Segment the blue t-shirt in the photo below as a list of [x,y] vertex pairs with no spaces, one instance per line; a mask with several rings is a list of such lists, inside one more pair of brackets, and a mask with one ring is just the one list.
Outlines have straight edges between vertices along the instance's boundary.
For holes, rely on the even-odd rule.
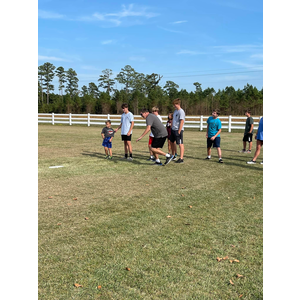
[[263,140],[263,116],[260,120],[258,129],[257,134],[257,139],[259,140]]
[[[134,117],[132,113],[130,112],[126,113],[128,114],[123,113],[121,117],[121,121],[122,125],[121,130],[121,135],[127,135],[128,132],[130,128],[131,124],[134,120]],[[129,133],[132,134],[132,131]]]
[[[208,138],[210,138],[214,136],[222,127],[221,122],[219,118],[214,119],[212,116],[210,116],[207,121],[208,127],[209,125],[208,132]],[[220,133],[219,135],[216,137],[220,137]]]

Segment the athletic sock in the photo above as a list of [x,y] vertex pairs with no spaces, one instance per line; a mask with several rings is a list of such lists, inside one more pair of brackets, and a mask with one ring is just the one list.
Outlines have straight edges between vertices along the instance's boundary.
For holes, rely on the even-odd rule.
[[167,152],[166,157],[170,157],[172,156],[168,153]]
[[128,156],[128,154],[125,154],[125,158],[129,157]]
[[160,163],[160,159],[156,159],[156,162],[159,163]]
[[211,158],[211,155],[206,156],[209,158]]
[[130,157],[132,158],[132,153],[130,153]]

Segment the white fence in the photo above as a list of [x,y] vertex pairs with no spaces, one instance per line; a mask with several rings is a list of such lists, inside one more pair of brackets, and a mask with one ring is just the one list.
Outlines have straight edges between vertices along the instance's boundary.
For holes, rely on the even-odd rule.
[[[121,115],[99,114],[71,114],[38,113],[38,123],[49,123],[53,125],[58,124],[80,124],[89,126],[94,125],[105,125],[106,120],[111,120],[112,126],[116,125],[117,127],[120,123]],[[220,116],[219,118],[222,123],[222,128],[227,129],[229,133],[234,129],[244,129],[245,127],[246,116]],[[185,121],[184,128],[196,128],[201,131],[207,128],[206,123],[209,116],[204,116],[186,116]],[[145,126],[145,120],[139,115],[134,115],[134,126]],[[254,121],[254,129],[256,130],[258,126],[261,116],[259,117],[253,117]],[[167,120],[167,116],[161,116],[164,124],[166,124]]]

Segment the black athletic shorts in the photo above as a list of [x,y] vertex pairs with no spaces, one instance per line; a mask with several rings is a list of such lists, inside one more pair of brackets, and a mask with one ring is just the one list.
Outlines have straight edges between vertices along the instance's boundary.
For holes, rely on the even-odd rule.
[[129,136],[125,135],[121,135],[122,141],[131,141],[131,137],[132,135]]
[[183,130],[181,130],[180,134],[178,134],[178,130],[173,130],[172,128],[171,133],[169,140],[173,143],[176,141],[176,143],[177,145],[182,144],[183,144]]
[[167,135],[166,137],[158,138],[153,137],[153,140],[151,146],[153,148],[163,148],[165,142],[167,138]]
[[252,142],[252,138],[253,134],[251,133],[252,134],[247,133],[245,135],[244,133],[243,141],[246,142]]
[[213,148],[219,148],[220,146],[221,137],[216,137],[213,141],[209,138],[207,138],[207,148],[211,148],[212,144],[213,146]]

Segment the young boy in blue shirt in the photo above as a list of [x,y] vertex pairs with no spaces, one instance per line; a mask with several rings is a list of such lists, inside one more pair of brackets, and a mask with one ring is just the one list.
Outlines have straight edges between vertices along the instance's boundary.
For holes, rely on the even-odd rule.
[[221,140],[220,136],[221,130],[222,125],[220,120],[218,117],[221,111],[217,110],[213,110],[212,112],[212,116],[209,117],[207,121],[207,130],[206,134],[207,142],[207,158],[205,159],[210,160],[211,158],[211,147],[217,148],[217,151],[219,159],[219,163],[223,163],[223,161],[221,155],[220,140]]

